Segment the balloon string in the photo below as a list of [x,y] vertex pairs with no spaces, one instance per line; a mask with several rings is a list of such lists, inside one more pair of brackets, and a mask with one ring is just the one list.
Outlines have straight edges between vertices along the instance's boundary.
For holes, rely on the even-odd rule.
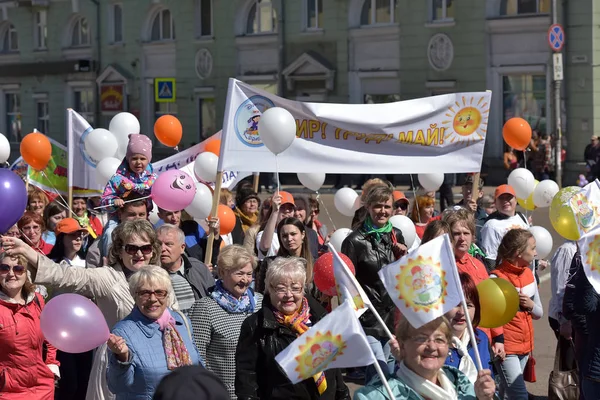
[[276,154],[275,159],[275,172],[276,176],[277,192],[278,194],[280,191],[280,183],[279,176],[278,159]]
[[316,191],[316,198],[317,200],[322,206],[325,211],[328,218],[331,223],[334,230],[334,231],[337,230],[337,229],[333,220],[328,210],[328,209],[320,197],[320,195],[318,191]]
[[417,199],[417,194],[416,187],[414,183],[413,176],[414,175],[410,174],[411,185],[413,194],[414,202],[414,206],[412,207],[415,207],[417,211],[417,216],[419,220],[419,223],[422,223],[421,220],[420,212]]
[[45,177],[50,186],[54,191],[60,198],[64,203],[60,204],[62,205],[73,215],[75,215],[74,211],[69,207],[68,202],[54,186],[44,170],[40,170],[41,174]]

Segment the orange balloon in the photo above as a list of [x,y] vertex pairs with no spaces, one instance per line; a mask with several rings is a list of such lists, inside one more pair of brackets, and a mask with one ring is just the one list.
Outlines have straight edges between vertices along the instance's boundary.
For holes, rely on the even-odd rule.
[[163,115],[156,121],[154,127],[154,131],[155,135],[160,142],[166,146],[171,147],[176,147],[180,142],[182,138],[182,126],[179,120],[175,117],[171,115]]
[[219,219],[220,225],[220,235],[226,235],[232,232],[236,224],[236,219],[235,215],[230,207],[222,204],[218,206],[218,210],[217,214]]
[[524,151],[530,144],[532,136],[532,131],[531,127],[527,121],[521,118],[516,117],[510,119],[504,124],[503,131],[503,137],[506,143],[515,150]]
[[206,152],[210,152],[218,156],[220,155],[221,140],[219,139],[215,139],[210,141],[206,144],[205,149]]
[[36,170],[40,171],[45,169],[52,157],[52,148],[49,140],[43,133],[33,132],[24,137],[20,145],[20,152],[25,162]]

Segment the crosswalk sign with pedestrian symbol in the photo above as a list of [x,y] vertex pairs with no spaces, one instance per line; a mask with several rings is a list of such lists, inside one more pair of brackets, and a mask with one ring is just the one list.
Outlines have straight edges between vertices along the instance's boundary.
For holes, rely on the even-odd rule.
[[155,102],[160,103],[166,103],[175,102],[176,96],[176,82],[175,78],[155,78]]

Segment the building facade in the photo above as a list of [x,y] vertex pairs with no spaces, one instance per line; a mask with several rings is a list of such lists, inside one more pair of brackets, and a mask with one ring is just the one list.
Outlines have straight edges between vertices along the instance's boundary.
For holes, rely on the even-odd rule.
[[[486,150],[486,163],[492,167],[499,165],[503,152],[502,125],[509,117],[522,116],[541,132],[553,133],[552,60],[546,35],[550,22],[550,0],[122,0],[0,0],[0,130],[13,143],[35,128],[64,143],[65,137],[65,108],[79,110],[94,126],[107,128],[111,117],[122,110],[134,113],[140,120],[143,132],[151,136],[154,120],[165,113],[176,114],[184,126],[184,148],[221,129],[228,81],[232,76],[275,94],[302,101],[350,103],[388,102],[453,92],[493,90]],[[583,0],[561,1],[560,19],[565,25],[568,39],[564,52],[565,76],[562,97],[563,126],[568,147],[568,171],[577,172],[585,144],[600,125],[600,97],[596,95],[600,78],[597,67],[600,55],[600,4]],[[156,84],[162,80],[175,81],[175,86]],[[158,153],[171,154],[159,145]]]

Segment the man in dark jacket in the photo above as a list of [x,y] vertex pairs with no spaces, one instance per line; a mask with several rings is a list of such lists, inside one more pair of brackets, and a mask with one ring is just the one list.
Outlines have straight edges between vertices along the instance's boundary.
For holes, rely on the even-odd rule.
[[210,287],[214,286],[215,281],[210,271],[206,265],[197,259],[189,257],[184,254],[185,248],[185,238],[183,233],[178,227],[169,224],[165,224],[157,229],[158,239],[162,244],[161,261],[162,267],[169,272],[175,295],[181,311],[185,313],[191,308],[196,300],[206,296]]

